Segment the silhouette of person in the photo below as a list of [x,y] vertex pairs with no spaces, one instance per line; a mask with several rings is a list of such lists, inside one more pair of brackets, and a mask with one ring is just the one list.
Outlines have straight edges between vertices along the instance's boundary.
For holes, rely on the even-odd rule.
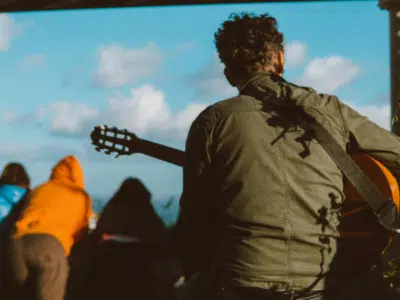
[[91,199],[84,189],[83,169],[75,156],[69,155],[60,160],[52,170],[50,178],[47,182],[37,187],[30,192],[25,206],[22,211],[21,215],[15,225],[10,243],[9,252],[11,292],[12,299],[59,300],[64,300],[65,289],[69,268],[67,258],[74,243],[85,235],[92,212],[92,204]]
[[15,205],[26,195],[30,187],[30,179],[28,174],[23,165],[15,162],[11,162],[5,166],[1,175],[0,176],[0,223],[7,217],[12,210]]
[[85,295],[95,299],[127,299],[137,297],[141,299],[167,299],[168,289],[179,276],[174,269],[177,262],[172,258],[170,244],[169,234],[163,222],[157,214],[151,203],[151,194],[141,181],[135,178],[127,178],[105,207],[99,218],[97,226],[93,233],[99,241],[95,254],[94,268],[90,279],[89,290]]
[[165,236],[166,229],[164,223],[157,214],[151,203],[151,194],[141,181],[135,178],[126,178],[119,189],[106,205],[103,210],[98,221],[95,231],[103,234],[114,235],[124,235],[134,237],[144,242],[156,242]]
[[6,250],[8,246],[10,231],[20,214],[25,201],[23,200],[29,191],[30,185],[30,177],[22,164],[15,162],[9,162],[4,168],[0,177],[0,264],[1,268],[0,273],[0,296],[5,297],[6,290],[5,287],[7,286],[6,281],[7,260],[5,256]]

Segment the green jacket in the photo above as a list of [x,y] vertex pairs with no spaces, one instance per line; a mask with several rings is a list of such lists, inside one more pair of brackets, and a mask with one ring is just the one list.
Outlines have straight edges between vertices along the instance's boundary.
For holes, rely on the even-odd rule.
[[329,156],[315,140],[308,141],[304,131],[296,122],[296,117],[291,110],[277,107],[254,97],[260,93],[276,101],[284,101],[283,97],[288,95],[331,132],[349,153],[364,152],[379,160],[390,169],[395,176],[400,176],[400,139],[388,131],[378,126],[342,102],[335,96],[316,93],[313,89],[296,86],[275,75],[265,73],[256,76],[245,86],[240,95],[217,103],[205,109],[192,124],[187,140],[186,149],[187,160],[184,167],[184,184],[181,202],[181,223],[186,269],[188,273],[199,271],[212,263],[221,278],[236,285],[264,288],[291,289],[301,289],[313,286],[314,290],[325,289],[325,275],[329,272],[337,247],[340,204],[344,201],[342,173]]

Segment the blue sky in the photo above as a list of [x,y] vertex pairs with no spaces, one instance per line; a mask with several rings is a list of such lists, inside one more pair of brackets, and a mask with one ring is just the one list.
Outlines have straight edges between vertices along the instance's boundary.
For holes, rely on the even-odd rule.
[[85,170],[87,189],[94,196],[109,197],[126,176],[136,176],[143,180],[157,199],[181,192],[181,168],[138,155],[133,157],[122,157],[115,160],[93,150],[88,136],[93,125],[104,123],[128,128],[142,137],[183,148],[185,136],[189,125],[199,111],[210,104],[236,94],[224,80],[221,66],[215,56],[213,35],[220,24],[233,12],[269,13],[277,18],[281,30],[285,33],[287,62],[285,78],[312,87],[322,92],[333,93],[384,127],[389,126],[389,32],[387,12],[379,10],[377,1],[364,2],[257,4],[146,8],[25,13],[0,15],[0,77],[1,103],[0,110],[2,126],[0,137],[3,141],[0,151],[0,160],[2,164],[12,160],[23,161],[32,177],[35,185],[47,179],[52,165],[65,154],[76,154],[81,161]]

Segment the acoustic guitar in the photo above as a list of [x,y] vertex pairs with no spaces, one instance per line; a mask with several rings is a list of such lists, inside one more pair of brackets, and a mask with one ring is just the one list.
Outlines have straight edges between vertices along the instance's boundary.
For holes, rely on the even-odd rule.
[[[344,190],[345,198],[341,210],[341,222],[339,228],[340,236],[337,255],[335,259],[335,269],[339,276],[344,279],[354,278],[369,271],[375,265],[379,264],[382,253],[391,242],[391,234],[381,226],[368,204],[362,198],[356,190],[348,181],[344,178]],[[138,138],[133,132],[103,125],[95,127],[91,134],[92,143],[99,152],[103,150],[106,154],[127,155],[139,153],[182,167],[184,165],[185,155],[184,151],[179,150],[143,139]],[[377,186],[380,191],[394,202],[400,213],[400,200],[399,187],[397,181],[387,168],[380,162],[365,154],[356,154],[351,157],[361,169],[371,180]]]

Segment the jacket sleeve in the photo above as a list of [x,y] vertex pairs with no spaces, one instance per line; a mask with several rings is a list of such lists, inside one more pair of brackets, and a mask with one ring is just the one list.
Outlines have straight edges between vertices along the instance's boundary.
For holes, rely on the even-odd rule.
[[354,153],[361,152],[369,155],[384,164],[392,173],[396,178],[400,178],[400,138],[389,131],[379,126],[347,105],[338,100],[339,111],[343,121],[344,133],[347,140],[348,153]]
[[189,132],[186,143],[186,156],[183,172],[183,193],[180,202],[180,214],[177,226],[177,230],[178,242],[182,257],[184,266],[184,272],[187,277],[198,271],[207,264],[210,246],[210,233],[208,225],[210,225],[209,219],[211,214],[210,205],[211,200],[208,196],[209,186],[208,172],[211,159],[209,150],[210,140],[210,129],[212,125],[210,121],[205,115],[204,111],[193,123]]

